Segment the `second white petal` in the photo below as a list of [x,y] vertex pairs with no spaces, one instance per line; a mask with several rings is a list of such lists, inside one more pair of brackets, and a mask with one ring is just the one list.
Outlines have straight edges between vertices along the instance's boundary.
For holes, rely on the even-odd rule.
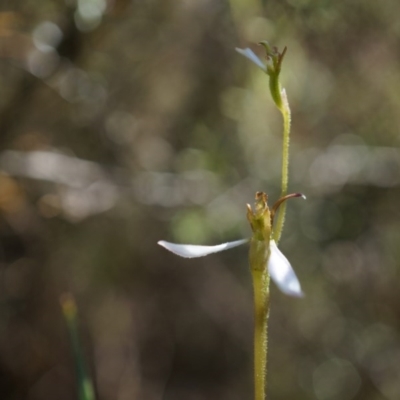
[[298,297],[302,297],[303,295],[300,284],[297,277],[288,260],[278,248],[275,241],[271,240],[270,245],[270,256],[268,262],[268,267],[270,275],[272,279],[276,284],[282,292],[288,295]]

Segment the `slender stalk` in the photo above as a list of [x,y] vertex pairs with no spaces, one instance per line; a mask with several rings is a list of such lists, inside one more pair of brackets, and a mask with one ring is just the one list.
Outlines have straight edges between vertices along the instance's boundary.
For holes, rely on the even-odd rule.
[[254,302],[255,308],[254,319],[254,368],[255,390],[255,400],[266,400],[267,380],[267,342],[268,326],[269,304],[269,282],[270,280],[268,270],[256,270],[252,269],[253,284],[254,292]]
[[[290,108],[287,99],[285,91],[281,91],[282,95],[282,104],[280,108],[281,113],[283,118],[283,133],[282,156],[282,164],[281,197],[286,196],[288,191],[289,163],[289,152],[290,138],[291,116]],[[286,211],[286,203],[283,203],[280,209],[275,227],[273,231],[273,238],[277,244],[280,239],[282,232],[284,224]]]
[[63,313],[68,329],[73,352],[78,383],[79,400],[95,400],[93,385],[86,371],[85,363],[80,344],[77,323],[77,309],[75,301],[72,295],[66,292],[60,299]]

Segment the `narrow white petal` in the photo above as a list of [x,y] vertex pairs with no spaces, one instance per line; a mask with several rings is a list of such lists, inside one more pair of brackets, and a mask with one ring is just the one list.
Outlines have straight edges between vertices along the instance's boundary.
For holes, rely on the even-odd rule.
[[268,267],[270,275],[272,279],[277,285],[282,292],[288,295],[298,297],[302,297],[303,293],[301,289],[300,284],[288,260],[278,248],[275,241],[271,240],[270,245],[270,256],[268,262]]
[[236,48],[236,51],[244,56],[250,60],[260,68],[265,71],[266,71],[266,67],[264,64],[254,52],[249,48],[242,49],[238,48]]
[[158,244],[163,247],[175,254],[187,258],[193,258],[205,256],[209,254],[220,252],[243,244],[249,241],[247,239],[240,240],[217,245],[213,246],[205,246],[185,244],[176,244],[164,241],[159,241]]

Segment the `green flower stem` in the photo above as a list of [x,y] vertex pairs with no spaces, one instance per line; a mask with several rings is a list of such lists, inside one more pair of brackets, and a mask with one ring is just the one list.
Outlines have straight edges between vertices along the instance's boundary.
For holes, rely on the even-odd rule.
[[[290,130],[291,124],[291,114],[289,105],[286,96],[286,94],[283,90],[283,98],[282,105],[280,109],[283,119],[283,133],[282,156],[282,164],[281,197],[286,196],[288,191],[289,163]],[[284,224],[286,211],[286,201],[280,208],[277,220],[275,227],[273,231],[273,238],[277,244],[280,239],[282,232]]]
[[254,366],[255,400],[266,400],[267,380],[267,346],[268,326],[269,304],[269,274],[267,269],[261,270],[256,270],[252,269],[253,284],[254,292],[254,303],[255,307],[254,322]]

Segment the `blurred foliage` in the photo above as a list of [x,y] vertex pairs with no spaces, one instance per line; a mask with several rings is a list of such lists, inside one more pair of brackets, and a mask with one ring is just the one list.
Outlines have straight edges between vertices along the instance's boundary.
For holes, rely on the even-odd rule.
[[280,179],[281,119],[269,96],[267,77],[233,51],[249,45],[262,57],[263,51],[252,44],[265,39],[281,48],[288,47],[281,79],[291,103],[293,122],[289,190],[307,193],[307,202],[290,202],[281,246],[295,268],[307,295],[302,301],[290,299],[273,290],[270,326],[269,394],[271,399],[360,400],[398,400],[400,396],[400,292],[399,288],[400,114],[399,2],[305,0],[269,1],[75,0],[61,1],[3,0],[0,4],[0,387],[1,399],[76,399],[78,394],[68,336],[58,299],[63,292],[73,292],[80,310],[80,335],[98,399],[252,399],[252,298],[246,248],[194,261],[180,260],[155,245],[161,239],[208,244],[250,236],[244,205],[252,201],[256,190],[266,191],[274,201],[278,196]]

